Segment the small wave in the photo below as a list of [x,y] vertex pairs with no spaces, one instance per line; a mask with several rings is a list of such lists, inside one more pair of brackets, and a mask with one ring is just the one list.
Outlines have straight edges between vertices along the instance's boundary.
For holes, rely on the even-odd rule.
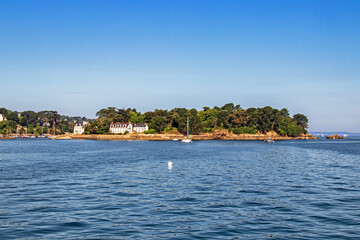
[[196,198],[186,197],[182,198],[179,198],[173,201],[180,202],[195,202],[198,200]]
[[124,197],[135,197],[141,195],[141,194],[136,193],[122,192],[118,192],[113,195]]
[[211,204],[205,207],[208,208],[216,208],[214,209],[221,208],[238,208],[238,206],[233,204]]
[[68,222],[60,224],[61,227],[70,228],[79,228],[86,227],[88,224],[86,222],[76,221],[72,221]]
[[58,208],[53,206],[43,206],[39,207],[33,208],[26,210],[26,212],[59,212],[62,210]]
[[249,190],[241,189],[243,190],[239,190],[238,192],[243,193],[249,193],[261,195],[266,195],[270,193],[262,191],[254,190]]

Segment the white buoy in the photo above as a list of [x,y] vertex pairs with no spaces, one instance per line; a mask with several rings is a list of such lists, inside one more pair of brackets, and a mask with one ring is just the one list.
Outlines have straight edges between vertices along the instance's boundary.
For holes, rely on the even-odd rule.
[[173,164],[170,160],[168,163],[168,169],[171,170],[172,170]]

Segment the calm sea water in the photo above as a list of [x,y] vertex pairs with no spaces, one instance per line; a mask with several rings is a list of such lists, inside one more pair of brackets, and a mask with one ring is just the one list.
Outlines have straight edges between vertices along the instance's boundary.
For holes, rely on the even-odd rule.
[[[272,144],[253,141],[202,141],[186,144],[179,142],[131,141],[49,140],[0,140],[0,239],[151,239],[155,238],[170,239],[360,239],[360,137],[343,140],[279,141]],[[168,170],[168,160],[173,162],[173,170]]]

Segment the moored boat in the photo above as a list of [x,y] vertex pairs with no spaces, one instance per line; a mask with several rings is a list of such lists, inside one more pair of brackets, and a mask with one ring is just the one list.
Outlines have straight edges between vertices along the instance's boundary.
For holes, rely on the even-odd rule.
[[187,134],[186,139],[184,139],[180,142],[187,143],[191,143],[192,141],[189,137],[190,133],[189,120],[189,118],[187,118]]

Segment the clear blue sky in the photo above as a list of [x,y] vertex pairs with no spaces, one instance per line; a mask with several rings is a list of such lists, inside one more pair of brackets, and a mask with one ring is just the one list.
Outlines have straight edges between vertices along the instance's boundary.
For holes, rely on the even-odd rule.
[[164,1],[88,1],[34,1],[0,0],[0,106],[19,111],[30,110],[56,110],[61,114],[93,117],[99,109],[110,106],[135,108],[142,112],[156,108],[169,109],[176,107],[193,107],[200,109],[204,106],[221,106],[229,102],[239,104],[244,108],[270,106],[278,108],[288,108],[291,114],[302,113],[310,118],[310,130],[360,132],[360,1],[303,0],[279,1],[228,1]]

